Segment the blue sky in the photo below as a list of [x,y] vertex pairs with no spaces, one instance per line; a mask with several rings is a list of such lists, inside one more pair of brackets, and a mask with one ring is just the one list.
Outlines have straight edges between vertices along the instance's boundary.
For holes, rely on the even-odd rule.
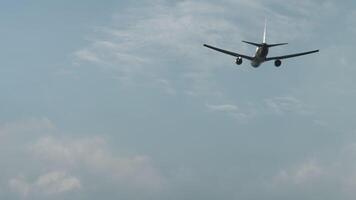
[[[242,0],[174,1],[79,1],[44,1],[4,1],[0,3],[1,44],[0,55],[0,82],[2,111],[0,115],[0,199],[178,199],[265,199],[269,200],[290,199],[356,199],[356,133],[354,104],[356,97],[353,60],[355,27],[355,4],[351,1]],[[272,48],[269,55],[279,55],[320,48],[321,53],[284,61],[281,68],[275,68],[272,63],[266,63],[256,70],[245,61],[241,66],[234,65],[234,58],[211,51],[201,46],[205,43],[252,55],[255,49],[240,40],[261,41],[265,16],[268,18],[268,43],[289,42],[288,46]]]

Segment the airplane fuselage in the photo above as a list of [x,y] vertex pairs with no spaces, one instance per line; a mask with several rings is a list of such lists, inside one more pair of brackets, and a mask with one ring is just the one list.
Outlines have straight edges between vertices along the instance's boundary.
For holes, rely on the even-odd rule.
[[251,66],[255,67],[255,68],[259,67],[262,63],[266,61],[266,58],[268,54],[269,50],[268,45],[265,43],[264,42],[261,46],[256,49],[256,52],[254,57],[251,61]]

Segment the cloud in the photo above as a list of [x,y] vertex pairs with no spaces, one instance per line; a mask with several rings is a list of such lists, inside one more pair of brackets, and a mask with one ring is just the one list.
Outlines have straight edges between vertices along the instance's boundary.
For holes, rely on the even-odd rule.
[[245,109],[240,109],[239,106],[231,104],[215,104],[217,105],[209,104],[204,105],[207,107],[209,111],[214,112],[225,113],[230,116],[237,120],[238,122],[242,123],[246,123],[252,118],[256,115],[256,110],[249,105],[244,108]]
[[35,183],[35,186],[39,188],[39,190],[41,190],[45,192],[43,193],[50,194],[56,194],[66,192],[77,189],[79,189],[81,186],[80,182],[78,178],[69,176],[64,172],[58,172],[54,171],[56,172],[51,172],[40,176]]
[[7,137],[12,137],[13,135],[24,134],[29,133],[27,134],[39,132],[44,132],[48,131],[49,132],[54,130],[55,126],[49,119],[45,118],[30,118],[32,119],[21,120],[14,122],[7,122],[0,125],[0,137],[9,138]]
[[118,183],[131,185],[133,187],[137,187],[145,189],[160,189],[163,183],[163,179],[156,168],[152,164],[151,159],[147,156],[127,156],[129,157],[111,155],[105,140],[102,138],[88,138],[73,140],[62,140],[51,137],[45,137],[40,139],[31,146],[31,149],[35,157],[48,163],[46,164],[54,163],[55,166],[61,166],[69,170],[84,169],[109,177],[114,178]]
[[292,96],[280,96],[282,97],[278,97],[270,98],[265,100],[267,107],[277,114],[294,113],[305,115],[312,114],[311,108],[310,108],[300,100]]
[[[107,139],[102,137],[80,136],[72,137],[61,132],[52,121],[46,118],[34,118],[27,120],[22,120],[6,123],[0,126],[3,141],[10,145],[0,145],[0,158],[2,165],[2,171],[7,173],[0,173],[0,185],[2,194],[15,194],[24,199],[45,198],[49,196],[59,198],[74,193],[79,195],[78,191],[86,191],[86,193],[95,193],[94,189],[98,191],[111,190],[111,194],[115,196],[123,195],[127,197],[151,195],[158,193],[165,187],[166,180],[159,170],[154,164],[153,160],[147,155],[123,154],[119,149],[115,150],[108,144]],[[11,157],[7,154],[11,151]]]
[[11,190],[19,194],[23,197],[27,197],[29,194],[31,190],[31,187],[29,183],[28,184],[24,177],[17,177],[15,178],[11,178],[13,179],[9,180],[9,186]]
[[348,143],[337,150],[333,150],[332,156],[323,155],[313,159],[307,159],[281,170],[273,176],[267,185],[272,185],[272,187],[268,187],[276,194],[285,193],[281,191],[286,191],[286,194],[294,196],[303,192],[305,198],[309,197],[309,195],[320,195],[332,197],[342,197],[345,199],[352,199],[356,198],[356,194],[355,190],[356,184],[356,164],[355,160],[356,156],[356,145],[353,143]]
[[89,51],[85,49],[81,50],[80,50],[76,52],[75,51],[75,56],[79,59],[83,61],[94,62],[100,62],[100,60],[97,55],[96,55],[92,52]]
[[304,163],[303,163],[295,168],[296,169],[286,171],[284,170],[281,171],[273,178],[275,183],[278,184],[292,183],[295,184],[305,184],[315,179],[320,178],[324,173],[324,172],[323,168],[314,161],[308,161]]
[[56,195],[69,192],[75,190],[81,189],[81,184],[79,179],[73,176],[69,176],[64,172],[53,171],[46,174],[40,176],[32,183],[27,181],[24,177],[20,177],[12,178],[9,182],[9,188],[18,193],[23,197],[26,198],[30,196],[36,196],[40,195],[41,196],[45,195],[47,196]]
[[[210,76],[211,70],[214,68],[208,60],[202,58],[202,54],[209,52],[201,46],[204,42],[225,41],[236,40],[241,33],[232,20],[227,20],[223,17],[225,12],[228,8],[217,3],[201,1],[181,1],[169,3],[161,1],[157,4],[149,3],[141,7],[129,8],[122,12],[114,15],[112,23],[103,28],[98,28],[96,34],[96,38],[92,39],[90,44],[74,53],[77,62],[84,64],[90,63],[102,68],[110,68],[122,81],[134,83],[150,83],[154,79],[183,79],[189,83],[200,84],[200,80],[205,79]],[[179,73],[173,74],[166,70],[172,65],[180,66],[181,70],[169,69]],[[193,72],[196,76],[187,77],[186,74],[192,74]],[[129,24],[121,22],[129,20]],[[172,87],[177,88],[174,84]]]
[[206,104],[206,106],[207,106],[209,110],[213,111],[222,112],[235,112],[239,110],[239,109],[236,105],[226,104],[220,105],[216,105]]

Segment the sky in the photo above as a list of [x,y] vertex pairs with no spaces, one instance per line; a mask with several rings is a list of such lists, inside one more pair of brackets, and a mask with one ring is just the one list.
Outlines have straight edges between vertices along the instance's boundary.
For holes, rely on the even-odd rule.
[[[155,0],[125,1],[115,0],[9,1],[0,1],[0,106],[0,199],[49,199],[58,200],[99,199],[211,200],[215,199],[248,200],[329,200],[333,199],[352,200],[356,198],[356,112],[354,104],[356,100],[356,83],[354,62],[356,23],[355,1],[311,0]],[[265,17],[268,22],[267,43],[289,42],[288,46],[270,48],[270,56],[320,49],[320,53],[284,61],[279,69],[272,62],[255,69],[245,60],[241,66],[234,65],[234,58],[202,47],[204,43],[250,55],[256,50],[240,40],[261,42]]]

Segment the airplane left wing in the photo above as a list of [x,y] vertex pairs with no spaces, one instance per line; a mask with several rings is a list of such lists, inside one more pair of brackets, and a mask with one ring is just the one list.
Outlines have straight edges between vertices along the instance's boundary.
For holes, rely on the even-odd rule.
[[314,53],[319,52],[319,50],[315,50],[313,51],[304,52],[300,53],[287,55],[282,56],[272,57],[266,58],[266,61],[275,60],[280,60],[289,58],[301,56]]
[[229,51],[221,49],[205,44],[203,45],[206,47],[212,49],[216,51],[218,51],[232,56],[237,57],[241,57],[249,60],[253,60],[253,57],[252,57],[245,55]]

